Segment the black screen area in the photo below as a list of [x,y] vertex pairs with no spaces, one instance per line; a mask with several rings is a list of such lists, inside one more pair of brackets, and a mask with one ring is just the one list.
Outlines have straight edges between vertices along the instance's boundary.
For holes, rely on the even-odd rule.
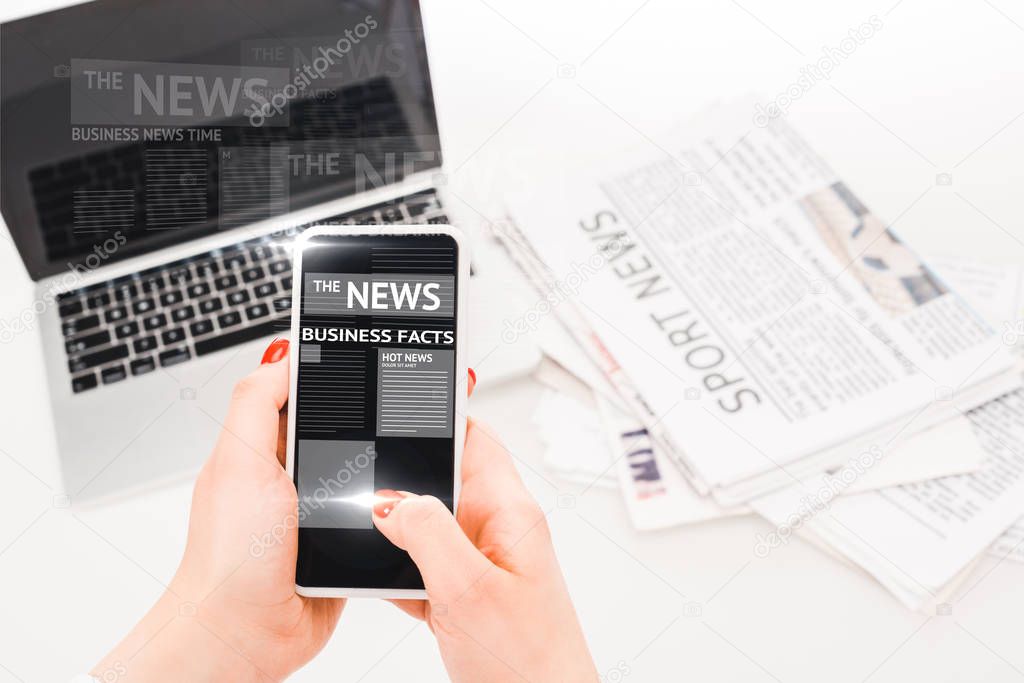
[[297,584],[310,587],[423,589],[421,576],[409,557],[378,532],[372,522],[373,491],[386,489],[434,495],[453,510],[457,308],[457,243],[447,235],[384,236],[313,237],[303,249],[299,333],[296,414],[294,477],[299,500],[299,542]]
[[0,206],[30,275],[36,278],[83,266],[90,268],[217,232],[228,231],[328,200],[397,182],[409,174],[440,166],[441,158],[419,8],[416,0],[201,0],[99,0],[2,25],[2,62],[0,126],[4,149],[0,171]]

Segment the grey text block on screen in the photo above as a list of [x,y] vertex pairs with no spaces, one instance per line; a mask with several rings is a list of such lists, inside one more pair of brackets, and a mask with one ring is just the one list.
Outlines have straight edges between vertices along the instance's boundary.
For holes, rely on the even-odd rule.
[[300,459],[297,482],[300,526],[306,528],[333,528],[366,529],[372,528],[372,502],[374,490],[374,463],[376,456],[375,444],[371,441],[357,441],[302,439],[299,443]]
[[377,436],[394,436],[450,438],[452,433],[454,350],[428,350],[401,348],[379,348],[378,353],[378,387]]

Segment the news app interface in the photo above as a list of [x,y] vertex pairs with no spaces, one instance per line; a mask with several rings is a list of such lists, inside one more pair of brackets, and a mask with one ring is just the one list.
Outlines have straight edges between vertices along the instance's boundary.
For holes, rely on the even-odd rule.
[[297,580],[300,585],[381,588],[423,588],[422,579],[406,553],[392,545],[372,524],[373,493],[383,488],[433,495],[453,509],[454,460],[457,244],[447,235],[369,236],[322,236],[311,239],[303,250],[299,334],[294,478],[298,493],[299,545]]

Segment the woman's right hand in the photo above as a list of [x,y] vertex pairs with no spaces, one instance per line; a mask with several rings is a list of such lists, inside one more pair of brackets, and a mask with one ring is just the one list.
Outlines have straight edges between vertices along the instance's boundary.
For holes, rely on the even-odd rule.
[[445,665],[452,681],[596,681],[598,677],[555,555],[545,515],[525,488],[505,448],[478,423],[469,420],[462,466],[462,486],[456,519],[438,498],[393,491],[379,491],[373,517],[376,527],[393,543],[408,552],[423,576],[428,599],[394,601],[405,611],[425,621],[436,636]]

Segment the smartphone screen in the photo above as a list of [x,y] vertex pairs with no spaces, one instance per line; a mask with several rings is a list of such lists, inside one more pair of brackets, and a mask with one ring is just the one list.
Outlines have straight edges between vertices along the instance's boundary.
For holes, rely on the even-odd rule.
[[459,252],[457,240],[446,234],[365,235],[315,235],[305,241],[295,282],[299,291],[296,393],[289,410],[295,410],[293,438],[293,475],[298,494],[298,535],[297,585],[307,587],[423,589],[421,576],[407,554],[390,543],[372,524],[373,491],[387,489],[434,495],[454,510],[456,403],[456,371]]

